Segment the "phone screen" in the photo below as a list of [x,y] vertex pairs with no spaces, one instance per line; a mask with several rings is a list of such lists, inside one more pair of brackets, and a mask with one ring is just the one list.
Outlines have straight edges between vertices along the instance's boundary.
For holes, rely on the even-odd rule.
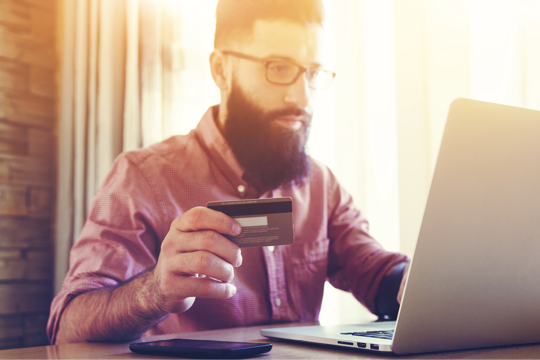
[[157,355],[168,355],[189,357],[198,358],[231,358],[252,356],[270,351],[273,344],[261,343],[234,342],[203,340],[175,339],[149,342],[130,344],[130,350],[137,353]]
[[233,342],[203,340],[176,339],[172,339],[170,340],[164,340],[152,342],[142,343],[148,346],[155,346],[178,347],[198,348],[211,349],[217,349],[221,350],[234,349],[249,347],[256,345],[262,345],[257,343]]

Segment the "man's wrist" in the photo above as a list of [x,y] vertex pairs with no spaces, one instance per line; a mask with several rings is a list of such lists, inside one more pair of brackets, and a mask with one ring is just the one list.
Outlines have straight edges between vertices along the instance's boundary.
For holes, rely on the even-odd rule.
[[135,315],[146,320],[154,320],[158,321],[168,315],[168,312],[164,309],[165,299],[163,294],[159,287],[159,280],[156,275],[154,269],[156,268],[152,268],[137,279],[139,283],[139,290],[133,289],[136,293],[136,304]]
[[409,263],[407,262],[401,262],[393,267],[382,279],[375,299],[375,307],[379,318],[385,320],[396,319],[400,306],[397,300],[397,297],[403,276],[403,272]]

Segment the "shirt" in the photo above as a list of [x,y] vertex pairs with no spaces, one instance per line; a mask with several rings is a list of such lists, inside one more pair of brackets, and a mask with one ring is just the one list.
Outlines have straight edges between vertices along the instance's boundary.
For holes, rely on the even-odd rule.
[[146,335],[186,332],[274,323],[316,321],[320,311],[325,280],[341,290],[349,291],[372,312],[376,312],[375,297],[382,278],[396,265],[408,259],[405,255],[386,251],[368,234],[368,223],[353,203],[352,199],[327,167],[311,158],[311,175],[303,185],[283,187],[261,193],[243,179],[244,171],[214,121],[214,110],[210,107],[194,130],[186,135],[175,136],[153,146],[120,154],[90,205],[89,214],[77,242],[70,251],[70,267],[61,290],[53,300],[47,330],[49,339],[54,345],[60,318],[64,309],[74,297],[86,291],[118,285],[157,264],[161,244],[174,219],[196,206],[205,206],[210,201],[280,197],[291,197],[293,204],[294,244],[285,246],[242,248],[243,264],[235,271],[234,283],[238,292],[228,300],[197,298],[190,309],[181,314],[170,314],[161,322],[149,330]]

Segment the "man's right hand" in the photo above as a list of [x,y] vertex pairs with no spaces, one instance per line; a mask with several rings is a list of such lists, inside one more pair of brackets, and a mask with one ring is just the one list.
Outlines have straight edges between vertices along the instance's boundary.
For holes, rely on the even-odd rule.
[[161,251],[156,266],[152,270],[142,274],[119,286],[90,291],[77,295],[66,307],[61,317],[55,342],[62,343],[89,341],[123,341],[135,339],[164,318],[168,313],[183,312],[191,307],[196,297],[225,299],[235,295],[236,289],[231,282],[234,276],[234,267],[240,266],[242,262],[241,251],[237,245],[225,238],[222,234],[238,235],[241,231],[241,226],[236,221],[224,214],[210,209],[199,207],[188,211],[173,221],[172,225],[161,246]]
[[[157,309],[167,313],[177,313],[186,311],[191,307],[196,297],[224,299],[231,298],[236,292],[236,287],[230,283],[234,277],[234,267],[240,266],[242,262],[241,249],[221,234],[238,235],[241,231],[240,224],[228,216],[220,212],[202,207],[195,207],[173,221],[169,231],[161,245],[161,250],[156,267],[152,271],[150,280],[155,295],[154,299]],[[147,298],[140,301],[148,301]]]

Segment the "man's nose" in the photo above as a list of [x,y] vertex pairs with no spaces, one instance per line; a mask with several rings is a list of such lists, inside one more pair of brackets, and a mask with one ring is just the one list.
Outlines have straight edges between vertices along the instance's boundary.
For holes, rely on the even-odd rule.
[[309,87],[304,73],[292,84],[288,86],[287,92],[284,99],[285,102],[295,105],[295,107],[303,109],[309,105],[311,98],[310,88]]

